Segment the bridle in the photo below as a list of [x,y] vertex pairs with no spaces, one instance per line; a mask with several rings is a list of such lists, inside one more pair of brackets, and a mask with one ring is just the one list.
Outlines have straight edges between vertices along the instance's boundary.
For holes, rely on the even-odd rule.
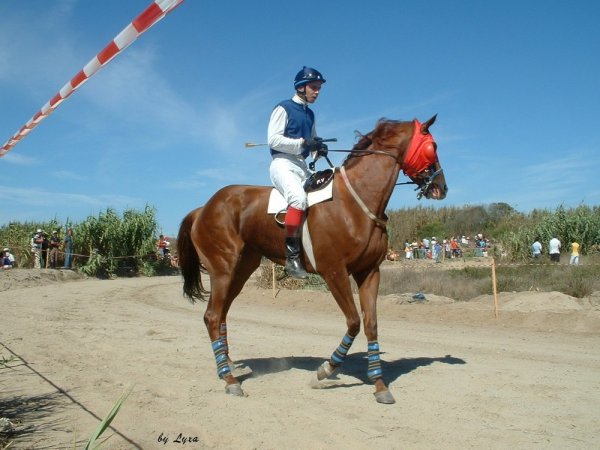
[[[443,168],[436,169],[436,165],[439,163],[436,150],[435,141],[430,133],[425,134],[421,133],[421,123],[415,118],[413,135],[407,151],[402,161],[400,161],[399,156],[385,150],[328,150],[332,152],[359,153],[357,156],[363,156],[371,154],[382,155],[390,157],[401,166],[403,172],[412,181],[395,183],[395,186],[402,185],[415,184],[418,186],[413,190],[418,191],[417,196],[419,200],[427,194],[436,177],[443,173]],[[326,157],[328,163],[333,168],[331,161]],[[420,183],[414,179],[423,181]],[[345,183],[349,186],[349,181]]]

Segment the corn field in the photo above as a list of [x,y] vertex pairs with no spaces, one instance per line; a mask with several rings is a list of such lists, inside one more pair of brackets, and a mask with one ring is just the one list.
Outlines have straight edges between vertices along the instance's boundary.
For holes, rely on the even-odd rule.
[[390,248],[402,250],[405,242],[435,236],[439,239],[462,235],[473,236],[479,233],[490,239],[508,260],[517,261],[528,259],[531,255],[530,247],[537,236],[547,252],[548,241],[556,234],[562,244],[562,252],[566,252],[570,244],[575,241],[581,245],[580,251],[583,255],[600,251],[600,207],[580,206],[568,209],[560,205],[555,211],[545,210],[534,210],[527,214],[518,212],[504,202],[485,206],[444,207],[439,209],[418,207],[389,211],[388,231]]
[[108,277],[117,275],[138,274],[152,275],[161,269],[162,262],[156,259],[157,225],[154,208],[147,206],[142,212],[131,209],[125,210],[121,216],[113,209],[109,208],[96,217],[91,216],[79,224],[61,223],[57,220],[41,222],[11,223],[0,228],[0,245],[9,248],[16,258],[18,267],[33,268],[33,256],[31,246],[31,238],[38,228],[49,234],[54,230],[58,230],[61,243],[67,228],[73,228],[73,239],[74,267],[89,276]]
[[[554,234],[562,241],[564,254],[571,242],[576,241],[581,245],[580,250],[583,255],[600,252],[600,207],[583,205],[568,209],[560,206],[555,210],[534,210],[527,214],[518,212],[504,202],[495,204],[457,207],[416,207],[389,211],[388,231],[390,248],[403,250],[404,242],[435,236],[441,239],[454,236],[484,234],[500,249],[507,260],[516,261],[527,260],[530,256],[530,246],[538,236],[546,251],[549,240]],[[10,223],[0,227],[0,246],[9,248],[16,258],[18,267],[33,267],[33,255],[31,249],[31,236],[39,228],[48,233],[57,229],[62,242],[68,227],[73,228],[75,268],[89,275],[103,277],[130,274],[152,275],[165,269],[156,258],[157,225],[154,208],[147,206],[143,211],[128,209],[121,216],[113,209],[109,208],[95,217],[91,216],[76,225],[68,221],[62,223],[57,219],[45,222]]]

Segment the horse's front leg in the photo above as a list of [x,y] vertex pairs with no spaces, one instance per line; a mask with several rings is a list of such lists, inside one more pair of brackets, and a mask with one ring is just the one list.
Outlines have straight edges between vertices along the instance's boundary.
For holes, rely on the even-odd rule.
[[357,274],[353,274],[359,289],[359,295],[361,308],[363,315],[364,330],[368,343],[368,362],[367,377],[375,384],[375,397],[378,403],[391,404],[395,403],[395,399],[384,382],[380,356],[380,350],[378,341],[377,318],[377,311],[376,307],[378,291],[380,280],[380,272],[378,268],[364,273]]
[[360,330],[360,317],[353,298],[350,282],[347,274],[344,269],[340,272],[344,273],[343,277],[339,271],[333,270],[331,272],[321,273],[337,303],[346,318],[347,330],[339,345],[332,354],[329,360],[324,362],[318,369],[317,374],[318,382],[333,375],[341,366],[345,360],[348,352]]

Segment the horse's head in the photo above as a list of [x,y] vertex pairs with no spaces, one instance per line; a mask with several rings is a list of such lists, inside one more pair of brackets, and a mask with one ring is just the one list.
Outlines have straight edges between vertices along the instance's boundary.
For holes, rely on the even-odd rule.
[[404,155],[402,166],[403,173],[407,176],[418,186],[415,190],[420,192],[416,195],[419,199],[423,196],[427,198],[440,200],[445,198],[448,190],[444,174],[437,155],[437,145],[433,137],[429,131],[429,127],[435,122],[437,115],[433,115],[429,120],[422,124],[416,119],[413,121],[414,125],[413,133],[408,147]]
[[429,128],[435,121],[437,114],[422,124],[417,120],[410,122],[403,122],[385,119],[381,119],[374,130],[365,135],[359,135],[360,139],[347,159],[368,154],[382,154],[394,158],[401,168],[405,175],[411,179],[413,184],[417,184],[418,198],[423,197],[440,200],[445,198],[448,190],[442,168],[437,155],[437,145],[433,137],[429,132]]

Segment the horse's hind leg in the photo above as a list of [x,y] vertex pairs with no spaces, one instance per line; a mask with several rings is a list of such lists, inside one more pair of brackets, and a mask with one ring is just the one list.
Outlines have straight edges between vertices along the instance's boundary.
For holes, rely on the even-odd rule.
[[226,330],[226,316],[233,301],[240,292],[245,283],[260,263],[260,255],[250,255],[246,254],[240,258],[239,262],[232,269],[222,270],[214,270],[210,273],[211,279],[211,295],[204,315],[204,319],[210,339],[217,366],[217,375],[226,382],[226,392],[238,396],[244,395],[239,382],[232,372],[232,364],[228,356],[229,348]]

